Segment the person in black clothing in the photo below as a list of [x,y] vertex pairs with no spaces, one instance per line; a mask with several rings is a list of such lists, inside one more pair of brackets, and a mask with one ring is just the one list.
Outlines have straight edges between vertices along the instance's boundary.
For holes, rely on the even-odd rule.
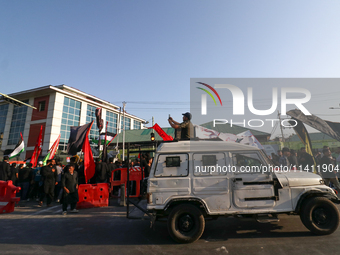
[[43,179],[44,184],[43,185],[43,190],[42,194],[40,198],[39,206],[43,206],[43,201],[45,196],[47,197],[46,202],[47,202],[47,206],[52,206],[50,205],[53,199],[54,195],[55,184],[56,186],[57,184],[57,172],[55,166],[52,165],[52,160],[47,160],[47,165],[42,168],[41,171],[41,175]]
[[101,159],[97,158],[96,161],[95,173],[96,179],[96,183],[105,183],[107,182],[108,168],[106,163],[101,161]]
[[331,152],[329,148],[324,148],[323,151],[324,156],[321,158],[320,163],[320,174],[325,182],[325,183],[328,187],[331,181],[334,186],[335,186],[336,190],[340,193],[340,184],[336,175],[333,170],[336,162],[335,158],[332,157]]
[[63,172],[64,170],[64,173],[68,172],[68,168],[70,164],[73,164],[75,168],[74,171],[78,172],[78,165],[75,163],[77,159],[75,158],[77,157],[71,157],[70,159],[70,163],[64,167]]
[[312,166],[314,165],[314,161],[312,156],[306,152],[305,146],[304,148],[303,146],[300,150],[299,165],[301,165],[303,170],[311,172],[312,170]]
[[27,199],[27,197],[30,185],[33,179],[33,174],[32,165],[31,163],[27,163],[26,167],[19,169],[18,174],[18,184],[21,189],[20,194],[21,200],[23,201]]
[[84,161],[80,162],[80,165],[77,172],[78,176],[78,184],[84,184],[86,183],[84,169]]
[[67,207],[69,203],[71,207],[71,212],[76,213],[79,211],[75,209],[78,201],[78,176],[77,172],[74,171],[75,167],[74,164],[70,164],[68,168],[68,172],[64,173],[63,177],[62,178],[62,187],[64,191],[63,193],[63,197],[62,210],[63,210],[62,214],[65,215],[67,214]]
[[144,178],[150,177],[149,176],[150,172],[153,159],[151,157],[148,161],[148,162],[144,169]]
[[18,168],[16,168],[16,163],[12,163],[10,169],[11,173],[11,177],[10,180],[12,180],[13,185],[17,185],[18,175]]
[[11,178],[10,166],[8,162],[9,158],[8,156],[4,156],[3,158],[3,162],[0,162],[0,180],[6,181]]
[[297,153],[295,150],[291,149],[290,152],[290,156],[288,158],[289,162],[291,163],[294,168],[294,165],[297,169],[298,168],[298,164]]
[[109,158],[109,164],[107,165],[108,169],[108,175],[107,179],[109,183],[110,181],[111,175],[113,170],[116,169],[116,164],[113,163],[113,158]]

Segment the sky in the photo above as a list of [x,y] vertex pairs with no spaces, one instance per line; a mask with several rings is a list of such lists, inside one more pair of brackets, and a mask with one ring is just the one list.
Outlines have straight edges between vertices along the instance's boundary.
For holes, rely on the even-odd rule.
[[[183,1],[111,1],[68,0],[48,1],[0,0],[0,92],[7,94],[42,86],[64,84],[78,89],[120,106],[126,101],[126,111],[151,122],[152,116],[161,127],[169,127],[167,120],[169,113],[176,121],[181,121],[183,112],[190,111],[190,78],[338,78],[340,74],[339,62],[340,58],[340,34],[337,29],[340,22],[340,2],[336,1],[214,1],[187,0]],[[312,112],[325,119],[340,122],[340,109],[330,110],[329,107],[339,107],[340,86],[320,88],[310,88],[318,99]],[[258,99],[269,99],[260,86],[256,90],[259,94]],[[272,132],[271,128],[260,131]],[[284,130],[288,134],[291,130]]]

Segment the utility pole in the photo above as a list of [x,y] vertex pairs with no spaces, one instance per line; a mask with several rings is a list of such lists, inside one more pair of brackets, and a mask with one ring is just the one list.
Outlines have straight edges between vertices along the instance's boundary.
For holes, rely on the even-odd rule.
[[280,128],[282,137],[282,142],[285,142],[285,139],[283,133],[283,128],[281,122],[281,118],[279,110],[278,111],[278,115]]
[[125,159],[125,109],[126,103],[127,102],[123,101],[123,162]]
[[154,126],[154,116],[152,116],[152,126]]

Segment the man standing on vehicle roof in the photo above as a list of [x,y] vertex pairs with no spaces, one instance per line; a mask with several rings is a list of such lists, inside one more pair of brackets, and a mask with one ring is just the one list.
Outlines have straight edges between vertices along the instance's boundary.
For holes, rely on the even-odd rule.
[[172,119],[172,117],[169,117],[168,121],[171,127],[177,129],[181,128],[181,139],[189,139],[194,137],[194,128],[190,120],[191,120],[192,116],[189,112],[187,112],[182,114],[183,116],[183,122],[181,123],[177,122]]

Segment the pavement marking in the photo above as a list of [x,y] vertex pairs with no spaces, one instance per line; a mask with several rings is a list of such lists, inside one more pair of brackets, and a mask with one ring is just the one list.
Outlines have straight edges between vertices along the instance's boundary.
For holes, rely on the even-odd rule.
[[26,218],[30,217],[46,212],[50,211],[55,208],[59,207],[60,209],[60,205],[55,205],[57,206],[53,206],[46,209],[40,210],[38,211],[23,217],[21,218]]

